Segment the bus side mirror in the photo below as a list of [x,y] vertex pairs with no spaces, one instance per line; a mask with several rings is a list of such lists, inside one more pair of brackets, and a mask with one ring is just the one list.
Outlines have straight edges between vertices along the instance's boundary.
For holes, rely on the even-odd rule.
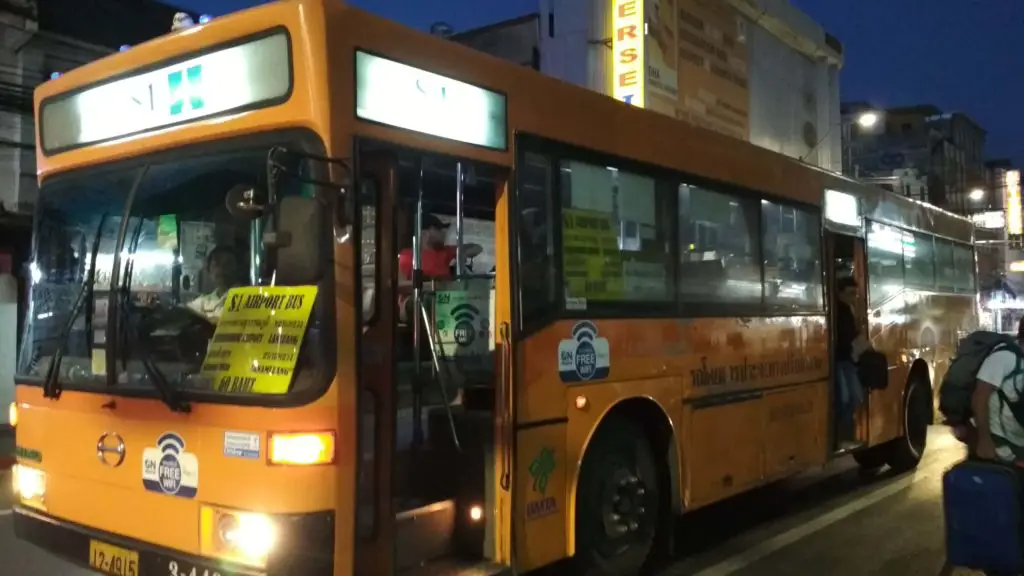
[[275,250],[277,283],[285,285],[304,285],[316,283],[320,278],[322,243],[321,232],[322,222],[319,203],[314,199],[297,196],[287,196],[280,200],[277,207],[277,223],[276,230],[264,234],[263,240],[266,247]]
[[250,185],[236,185],[227,192],[225,200],[226,207],[230,215],[238,220],[249,221],[254,220],[264,215],[266,208],[265,203],[268,195],[266,191]]

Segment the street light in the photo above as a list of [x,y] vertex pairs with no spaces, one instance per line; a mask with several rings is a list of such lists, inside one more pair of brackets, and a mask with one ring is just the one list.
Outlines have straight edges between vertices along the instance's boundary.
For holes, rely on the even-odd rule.
[[881,118],[881,113],[873,110],[866,110],[858,113],[853,117],[850,125],[846,125],[847,119],[843,118],[843,139],[842,146],[845,157],[845,165],[844,172],[848,169],[853,170],[855,178],[859,173],[859,167],[853,166],[853,151],[852,140],[856,137],[856,133],[851,126],[853,121],[862,129],[868,130],[876,126]]
[[985,190],[981,188],[973,188],[969,193],[969,199],[976,202],[980,201],[984,198],[985,194]]
[[879,114],[872,111],[860,113],[856,120],[859,126],[866,129],[871,128],[877,124],[879,120]]

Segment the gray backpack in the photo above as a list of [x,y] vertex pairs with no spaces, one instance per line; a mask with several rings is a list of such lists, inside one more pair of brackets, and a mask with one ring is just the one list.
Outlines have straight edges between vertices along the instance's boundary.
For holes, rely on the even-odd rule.
[[[1022,367],[1021,360],[1024,354],[1017,340],[1011,336],[989,331],[976,331],[962,340],[941,384],[939,399],[939,408],[948,425],[957,425],[969,423],[971,416],[971,401],[978,373],[985,359],[996,350],[1005,349],[1013,351],[1018,357],[1018,372]],[[1024,423],[1024,407],[1013,406],[1020,403],[1009,403],[1014,414],[1020,422]]]

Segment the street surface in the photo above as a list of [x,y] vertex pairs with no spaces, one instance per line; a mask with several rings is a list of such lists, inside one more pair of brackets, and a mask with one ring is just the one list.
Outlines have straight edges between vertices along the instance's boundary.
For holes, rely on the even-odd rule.
[[941,474],[964,457],[964,448],[943,427],[931,428],[925,458],[916,472],[897,476],[883,471],[873,477],[864,477],[850,457],[834,463],[833,468],[770,486],[680,519],[680,531],[686,559],[660,572],[657,576],[791,576],[795,574],[827,574],[831,576],[939,576],[944,564],[944,523],[941,505]]
[[[941,428],[932,429],[925,460],[915,473],[897,476],[884,473],[865,479],[851,462],[845,460],[826,469],[750,493],[724,503],[698,511],[680,520],[679,537],[686,559],[661,572],[658,576],[789,576],[802,573],[835,576],[938,576],[944,561],[943,526],[940,497],[942,473],[964,455],[961,446]],[[90,576],[92,572],[73,567],[13,538],[10,511],[10,474],[0,471],[0,574],[7,576]]]

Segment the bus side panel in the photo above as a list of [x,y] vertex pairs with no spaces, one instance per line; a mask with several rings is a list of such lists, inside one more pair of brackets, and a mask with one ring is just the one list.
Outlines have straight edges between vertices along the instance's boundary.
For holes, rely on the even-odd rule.
[[812,466],[824,463],[828,440],[829,406],[828,380],[794,388],[784,389],[767,394],[764,399],[765,442],[765,479],[784,477]]
[[692,406],[690,417],[690,426],[687,436],[690,440],[686,453],[688,480],[689,507],[697,507],[739,493],[760,483],[762,476],[763,450],[761,416],[762,403],[757,396],[747,396],[728,403]]
[[919,358],[928,364],[930,380],[936,405],[941,381],[954,354],[960,338],[976,328],[977,322],[974,310],[974,299],[972,295],[934,294],[906,289],[902,296],[894,299],[896,303],[903,304],[903,308],[898,309],[888,303],[878,310],[878,316],[871,316],[871,340],[874,347],[887,355],[890,367],[887,390],[871,390],[869,401],[870,416],[869,443],[874,446],[903,435],[903,395],[914,360]]
[[830,407],[828,388],[828,334],[823,316],[797,316],[768,318],[696,319],[684,321],[683,349],[691,353],[678,357],[686,385],[684,395],[688,408],[682,432],[684,447],[684,497],[689,510],[741,492],[747,489],[825,461]]
[[688,508],[696,508],[740,493],[769,481],[794,474],[825,462],[829,405],[828,380],[746,395],[740,394],[720,402],[692,403],[686,419],[689,441],[686,452],[685,492]]
[[868,397],[870,418],[868,444],[874,446],[892,440],[902,434],[902,401],[910,367],[910,363],[894,360],[893,355],[886,353],[889,358],[890,368],[888,375],[888,388],[881,390],[871,390]]
[[566,518],[572,518],[569,491],[566,480],[569,467],[575,468],[576,461],[569,462],[565,446],[567,424],[561,423],[527,428],[517,432],[515,452],[514,508],[513,525],[515,532],[515,547],[516,567],[521,572],[532,570],[565,558],[570,524]]
[[919,324],[915,319],[918,310],[913,301],[913,295],[904,289],[883,299],[873,294],[872,300],[880,300],[870,311],[868,332],[871,346],[886,355],[890,369],[888,375],[888,387],[882,390],[870,390],[868,397],[869,423],[868,445],[876,445],[897,437],[901,430],[901,401],[909,366],[909,358],[914,352],[908,348],[908,333],[918,330]]

